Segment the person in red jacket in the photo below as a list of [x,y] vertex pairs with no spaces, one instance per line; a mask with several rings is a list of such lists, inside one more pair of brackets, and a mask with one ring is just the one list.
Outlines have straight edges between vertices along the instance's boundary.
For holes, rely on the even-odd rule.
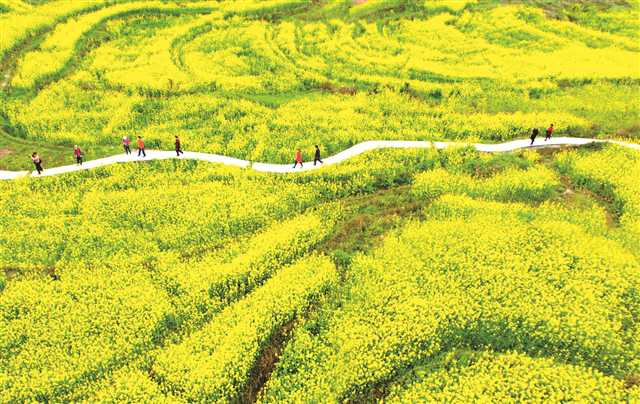
[[145,145],[143,140],[140,135],[137,139],[138,153],[138,158],[142,153],[143,157],[146,157],[145,149]]
[[295,156],[295,160],[293,168],[295,169],[297,166],[297,164],[300,164],[301,167],[303,167],[302,158],[302,154],[300,149],[297,149]]
[[82,165],[82,153],[80,148],[76,145],[74,147],[74,156],[78,165]]
[[554,124],[551,124],[549,128],[547,128],[546,133],[545,139],[544,140],[546,141],[550,139],[553,133],[554,129]]

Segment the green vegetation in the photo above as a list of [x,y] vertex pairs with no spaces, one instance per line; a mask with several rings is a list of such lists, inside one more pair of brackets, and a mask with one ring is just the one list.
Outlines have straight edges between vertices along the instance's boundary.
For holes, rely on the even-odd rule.
[[[33,171],[33,165],[30,160],[30,157],[33,152],[37,152],[42,156],[46,156],[46,162],[43,158],[43,167],[56,167],[75,163],[75,159],[73,155],[73,145],[69,147],[65,146],[48,144],[17,137],[13,137],[0,130],[0,170],[14,170],[19,171],[26,170]],[[107,155],[111,155],[121,151],[120,147],[97,146],[82,149],[85,160],[90,160]]]

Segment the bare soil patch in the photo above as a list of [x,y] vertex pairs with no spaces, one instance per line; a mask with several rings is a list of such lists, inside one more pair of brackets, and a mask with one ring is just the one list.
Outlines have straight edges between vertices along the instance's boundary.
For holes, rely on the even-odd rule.
[[267,381],[268,381],[281,355],[285,345],[290,337],[294,326],[294,320],[292,320],[282,326],[280,330],[272,337],[270,342],[264,350],[255,365],[251,375],[250,380],[242,397],[240,402],[249,403],[255,403]]

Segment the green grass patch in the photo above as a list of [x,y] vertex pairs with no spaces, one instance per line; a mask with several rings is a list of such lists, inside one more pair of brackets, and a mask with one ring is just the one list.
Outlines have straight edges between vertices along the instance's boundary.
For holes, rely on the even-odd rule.
[[[30,156],[33,152],[37,152],[43,160],[44,169],[60,166],[67,165],[76,163],[73,154],[73,145],[54,145],[12,137],[8,135],[4,132],[0,131],[0,170],[21,171],[34,169]],[[93,146],[86,148],[81,145],[79,145],[85,156],[85,161],[112,155],[120,152],[120,147]]]
[[332,236],[322,245],[321,250],[332,256],[337,265],[343,269],[347,269],[354,254],[366,252],[379,245],[385,234],[401,225],[407,218],[416,217],[428,201],[418,199],[410,192],[411,188],[406,184],[385,189],[369,194],[349,198],[345,205],[349,207],[351,214],[338,224]]

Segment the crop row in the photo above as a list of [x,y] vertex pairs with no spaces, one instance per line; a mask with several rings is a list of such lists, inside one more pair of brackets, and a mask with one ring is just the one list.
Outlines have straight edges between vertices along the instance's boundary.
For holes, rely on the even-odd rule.
[[325,258],[311,258],[282,269],[261,287],[245,298],[217,315],[210,323],[178,345],[169,347],[158,356],[153,368],[158,377],[175,394],[184,396],[187,400],[204,401],[231,400],[238,399],[246,385],[255,362],[274,334],[285,324],[303,313],[322,292],[336,282],[335,266]]
[[427,171],[416,176],[413,187],[416,195],[423,198],[435,198],[444,194],[462,194],[507,202],[540,202],[548,199],[554,195],[560,184],[554,173],[543,166],[538,166],[526,170],[510,169],[487,179],[479,181],[468,175],[451,173],[443,169]]
[[395,386],[385,403],[468,401],[469,402],[488,401],[508,403],[523,402],[559,402],[563,401],[632,402],[640,399],[640,389],[625,390],[623,381],[577,366],[562,364],[546,358],[533,358],[517,353],[496,354],[489,352],[484,352],[468,361],[457,360],[452,355],[446,360],[443,368],[432,372],[427,366],[414,370],[415,380],[408,386]]
[[[272,225],[243,242],[242,252],[232,259],[225,260],[215,254],[184,262],[169,259],[159,263],[158,270],[165,288],[174,296],[176,306],[180,308],[179,320],[197,324],[209,318],[221,308],[238,299],[262,284],[284,265],[288,264],[297,258],[311,250],[331,233],[338,213],[336,207],[324,207],[324,213],[308,213]],[[231,246],[224,246],[226,251]]]
[[619,147],[611,146],[597,152],[586,153],[574,152],[563,154],[557,157],[556,162],[558,168],[563,174],[568,175],[577,186],[585,188],[604,198],[611,206],[623,229],[623,236],[632,251],[639,251],[640,241],[640,196],[637,191],[637,184],[640,177],[640,158],[637,153],[630,152]]

